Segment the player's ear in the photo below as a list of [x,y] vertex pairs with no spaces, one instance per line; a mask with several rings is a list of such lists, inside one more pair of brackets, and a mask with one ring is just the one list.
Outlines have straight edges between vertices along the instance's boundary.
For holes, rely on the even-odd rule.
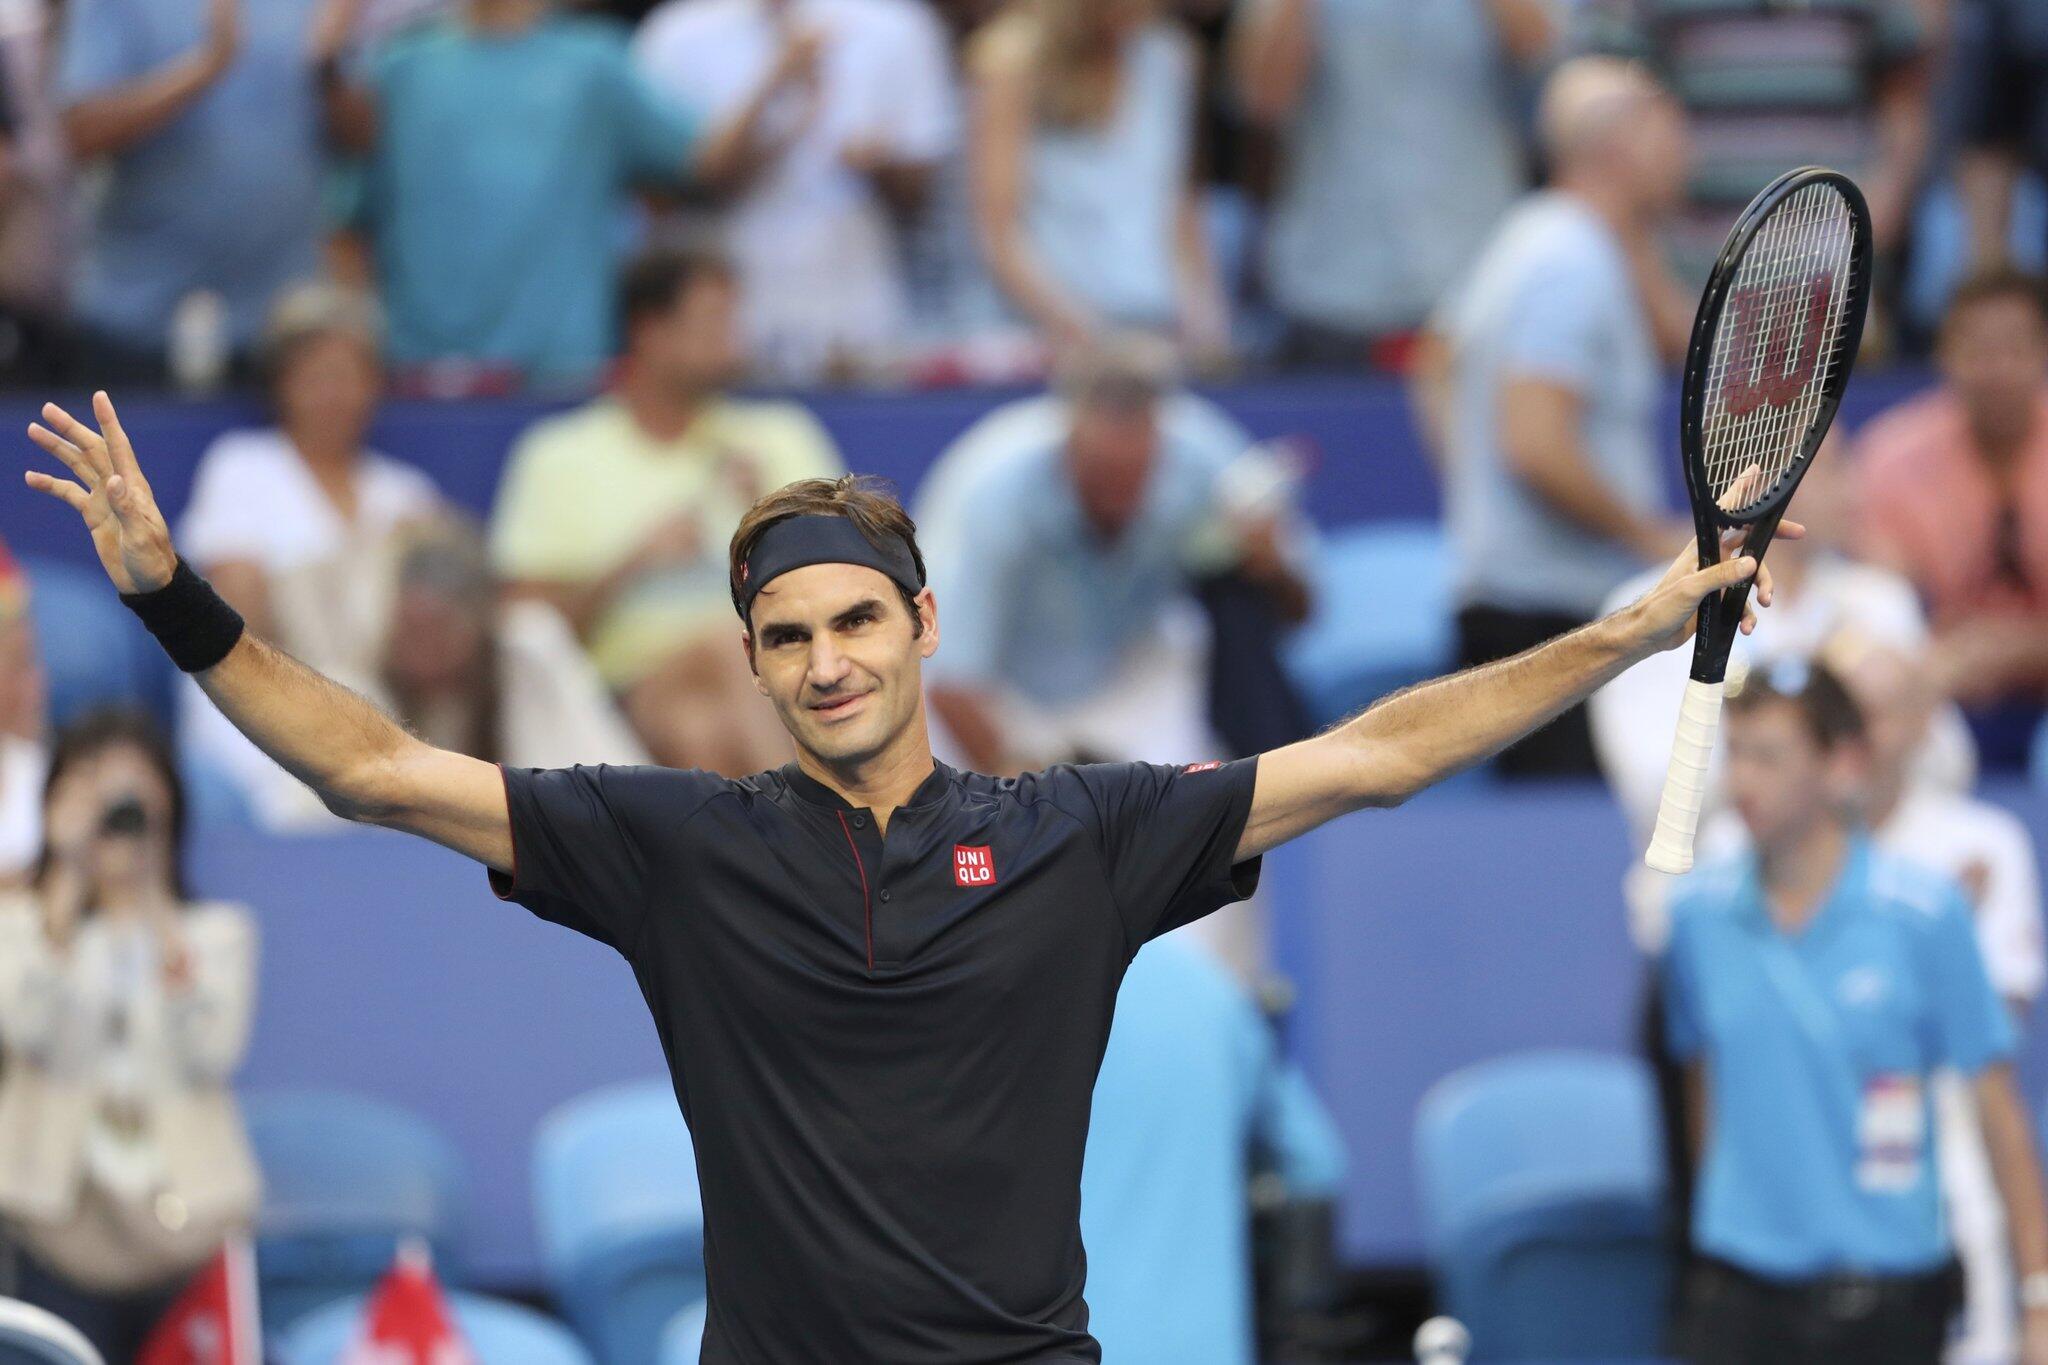
[[936,651],[939,641],[939,627],[935,595],[929,587],[924,587],[918,594],[915,600],[921,627],[918,637],[918,643],[921,657],[930,658]]

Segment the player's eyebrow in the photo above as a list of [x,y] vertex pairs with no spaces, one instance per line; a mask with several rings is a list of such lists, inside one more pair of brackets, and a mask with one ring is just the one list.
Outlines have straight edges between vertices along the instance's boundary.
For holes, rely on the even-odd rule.
[[884,606],[880,598],[870,597],[849,606],[832,618],[832,625],[836,627],[846,624],[853,618],[861,614],[880,615]]

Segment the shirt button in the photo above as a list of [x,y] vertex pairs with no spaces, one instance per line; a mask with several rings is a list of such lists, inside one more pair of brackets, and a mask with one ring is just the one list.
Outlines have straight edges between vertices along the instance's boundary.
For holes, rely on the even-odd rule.
[[866,817],[863,815],[855,815],[852,820],[852,825],[856,828],[864,828],[866,823]]
[[886,888],[879,891],[879,900],[885,903],[891,899],[891,892]]

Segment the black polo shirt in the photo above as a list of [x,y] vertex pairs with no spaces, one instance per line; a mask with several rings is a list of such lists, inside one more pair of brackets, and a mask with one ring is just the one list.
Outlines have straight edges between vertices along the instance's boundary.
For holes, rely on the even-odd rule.
[[631,963],[654,1017],[695,1147],[706,1214],[707,1365],[915,1365],[1099,1361],[1084,1302],[1078,1192],[1091,1097],[1124,968],[1145,940],[1252,893],[1259,862],[1231,863],[1251,805],[1256,759],[1223,764],[1062,766],[1008,780],[937,767],[879,835],[873,819],[791,765],[736,781],[695,770],[612,766],[505,771],[517,867],[493,886],[543,916],[615,946]]

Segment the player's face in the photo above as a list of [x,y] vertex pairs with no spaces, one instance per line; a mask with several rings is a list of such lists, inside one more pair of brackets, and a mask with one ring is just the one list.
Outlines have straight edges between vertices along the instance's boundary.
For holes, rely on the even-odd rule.
[[1820,744],[1793,701],[1773,701],[1757,707],[1728,713],[1725,779],[1729,798],[1757,846],[1765,850],[1797,843],[1821,820],[1833,818],[1843,802],[1843,763]]
[[919,633],[896,585],[875,569],[849,564],[819,564],[781,574],[757,596],[752,608],[751,656],[758,690],[772,702],[786,728],[799,746],[827,763],[855,763],[882,753],[904,733],[918,715],[922,700],[921,663],[938,646],[937,620],[929,589],[917,597],[924,627]]

